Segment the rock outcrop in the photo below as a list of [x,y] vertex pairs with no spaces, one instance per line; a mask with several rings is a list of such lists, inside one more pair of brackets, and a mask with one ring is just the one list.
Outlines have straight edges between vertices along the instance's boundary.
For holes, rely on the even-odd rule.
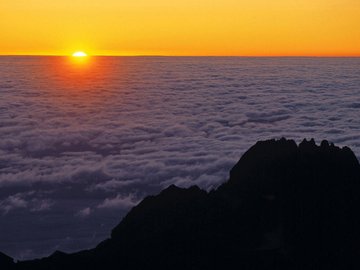
[[13,265],[14,267],[14,262],[12,258],[8,256],[7,255],[0,252],[0,265],[3,270],[3,268],[4,266],[4,269],[11,268]]

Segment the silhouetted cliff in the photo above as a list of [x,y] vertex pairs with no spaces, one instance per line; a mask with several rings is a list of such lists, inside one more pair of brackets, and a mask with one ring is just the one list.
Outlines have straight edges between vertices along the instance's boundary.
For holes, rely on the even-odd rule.
[[10,257],[0,252],[0,265],[2,270],[4,266],[5,269],[9,268],[14,265],[13,259]]
[[118,226],[113,229],[110,239],[105,240],[94,249],[71,254],[56,252],[47,258],[14,264],[0,253],[0,264],[4,261],[5,269],[60,269],[236,269],[358,269],[360,265],[359,255],[360,233],[360,166],[353,152],[347,147],[339,148],[324,141],[318,147],[313,140],[303,141],[298,147],[294,141],[282,139],[259,142],[248,150],[230,172],[230,179],[216,190],[208,193],[196,187],[184,189],[172,185],[156,196],[149,196],[131,210]]

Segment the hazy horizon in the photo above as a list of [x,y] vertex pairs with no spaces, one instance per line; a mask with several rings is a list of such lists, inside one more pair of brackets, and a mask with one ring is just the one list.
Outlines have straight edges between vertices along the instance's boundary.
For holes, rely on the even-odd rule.
[[[218,57],[251,58],[360,58],[360,55],[160,55],[154,54],[144,55],[140,54],[136,55],[136,54],[131,55],[115,54],[89,54],[88,57],[103,57],[101,56],[108,57],[195,57]],[[5,57],[12,56],[18,56],[22,57],[33,56],[52,56],[67,57],[71,57],[71,54],[0,54],[0,57],[7,56]]]

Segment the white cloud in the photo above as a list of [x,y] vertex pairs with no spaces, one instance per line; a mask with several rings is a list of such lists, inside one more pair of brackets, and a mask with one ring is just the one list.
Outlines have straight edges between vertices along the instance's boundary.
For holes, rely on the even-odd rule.
[[101,182],[89,188],[90,191],[95,190],[111,191],[115,191],[125,187],[127,187],[141,183],[140,178],[139,180],[127,181],[123,181],[115,179],[112,179],[108,181]]
[[84,218],[89,216],[91,213],[91,208],[89,207],[87,207],[83,209],[76,213],[76,216]]
[[28,206],[28,202],[26,201],[22,198],[22,194],[14,194],[16,195],[12,195],[1,201],[0,202],[0,210],[2,210],[4,214],[7,214],[9,211],[20,208],[25,208]]
[[107,208],[124,209],[128,209],[136,205],[139,201],[139,200],[135,198],[135,196],[131,194],[127,196],[123,196],[119,194],[115,197],[111,198],[107,198],[100,204],[97,207],[101,209],[102,208]]
[[54,203],[52,200],[46,199],[41,200],[37,199],[33,199],[31,202],[33,206],[31,207],[31,211],[34,212],[41,212],[50,210]]
[[44,195],[33,191],[28,191],[26,192],[22,192],[11,195],[4,199],[0,201],[0,209],[5,214],[13,210],[20,209],[28,209],[32,212],[40,212],[50,210],[54,202],[49,199],[40,199],[35,197],[37,196],[41,197]]

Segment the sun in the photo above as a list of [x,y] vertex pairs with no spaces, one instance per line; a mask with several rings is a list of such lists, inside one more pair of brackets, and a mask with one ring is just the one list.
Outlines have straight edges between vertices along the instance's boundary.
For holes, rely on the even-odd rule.
[[74,57],[85,57],[88,55],[84,52],[82,51],[79,51],[75,52],[71,55]]

